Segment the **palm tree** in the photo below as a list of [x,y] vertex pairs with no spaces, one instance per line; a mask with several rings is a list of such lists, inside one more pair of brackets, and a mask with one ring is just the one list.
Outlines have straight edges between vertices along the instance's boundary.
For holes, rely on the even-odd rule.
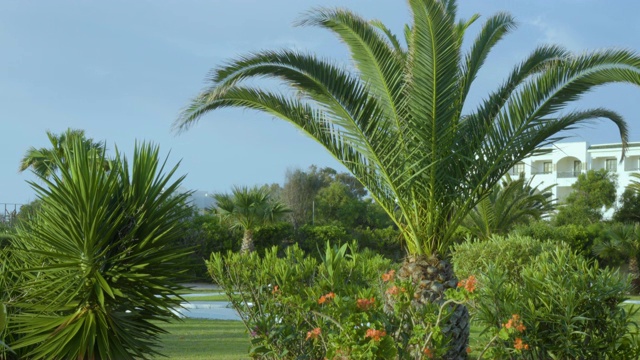
[[[381,205],[402,231],[409,256],[397,275],[421,282],[421,292],[414,295],[422,302],[442,299],[442,291],[458,284],[451,265],[445,260],[457,229],[469,212],[482,200],[509,169],[539,148],[565,138],[560,132],[597,118],[609,119],[619,128],[624,150],[627,146],[627,124],[618,113],[604,108],[574,110],[566,108],[585,93],[602,84],[624,82],[640,85],[640,56],[627,50],[605,50],[575,55],[560,46],[540,46],[511,71],[507,79],[474,108],[466,100],[473,82],[493,47],[517,25],[509,14],[501,13],[489,17],[467,51],[462,50],[463,38],[468,28],[478,17],[458,21],[456,0],[408,0],[412,18],[406,27],[404,43],[379,21],[368,21],[345,9],[316,9],[298,24],[317,26],[334,32],[348,47],[356,69],[351,70],[314,55],[291,50],[265,51],[250,54],[231,61],[211,72],[212,85],[192,100],[174,124],[178,130],[186,129],[208,113],[221,108],[234,107],[258,110],[290,122],[322,145],[366,187],[374,200]],[[454,314],[447,334],[452,337],[449,358],[464,357],[468,335],[468,318],[463,307]],[[264,78],[279,80],[293,91],[282,93],[257,81]]]
[[607,232],[608,240],[594,245],[593,250],[595,255],[605,259],[625,258],[629,260],[628,270],[631,277],[633,286],[637,288],[640,277],[640,270],[637,259],[640,254],[640,224],[630,225],[616,224]]
[[551,189],[553,185],[541,189],[531,186],[533,178],[527,180],[523,177],[514,180],[507,174],[501,183],[496,184],[489,195],[480,201],[463,222],[462,227],[473,236],[482,240],[486,240],[493,234],[506,234],[517,224],[540,219],[554,209]]
[[240,253],[248,253],[254,251],[253,233],[259,227],[279,220],[290,211],[284,204],[271,198],[268,188],[264,187],[255,187],[251,188],[245,187],[233,187],[232,194],[220,193],[213,195],[216,205],[214,212],[222,221],[228,224],[233,228],[237,228],[242,229],[244,233]]
[[[59,135],[57,135],[49,131],[46,132],[52,146],[51,148],[40,148],[30,147],[26,152],[21,161],[19,171],[22,172],[30,168],[40,177],[49,178],[60,166],[64,166],[68,162],[64,157],[64,153],[63,149],[64,145],[71,142],[75,139],[81,139],[84,148],[93,152],[94,156],[98,156],[106,148],[104,142],[96,142],[90,138],[86,138],[84,130],[76,129],[68,129]],[[105,159],[105,169],[108,169],[108,161]],[[61,160],[60,164],[55,161],[56,157]]]

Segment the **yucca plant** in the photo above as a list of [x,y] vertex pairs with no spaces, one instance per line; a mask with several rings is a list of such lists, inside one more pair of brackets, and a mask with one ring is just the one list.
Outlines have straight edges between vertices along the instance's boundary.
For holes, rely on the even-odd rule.
[[21,224],[9,248],[20,266],[12,271],[25,278],[13,284],[13,289],[19,293],[19,298],[11,304],[9,331],[16,339],[11,346],[25,358],[36,359],[122,359],[147,358],[156,353],[158,335],[164,331],[155,320],[166,321],[177,317],[171,310],[180,306],[179,290],[184,289],[178,284],[189,250],[175,248],[176,241],[182,234],[181,221],[188,213],[185,206],[186,194],[176,193],[183,177],[171,182],[177,166],[169,169],[158,158],[159,148],[148,144],[136,145],[132,164],[118,152],[109,171],[105,171],[103,165],[106,158],[103,150],[97,157],[94,151],[85,147],[81,139],[74,139],[62,146],[62,156],[53,155],[53,164],[59,169],[46,177],[41,174],[41,183],[29,183],[42,201],[40,210],[34,218]]
[[[221,108],[236,107],[258,110],[290,122],[320,143],[366,187],[374,200],[383,207],[402,232],[409,256],[396,275],[412,279],[420,284],[420,292],[415,294],[418,302],[441,301],[444,290],[458,284],[451,265],[445,260],[457,229],[468,213],[483,199],[510,168],[540,147],[562,139],[560,132],[597,118],[609,119],[619,128],[624,150],[627,145],[627,124],[618,113],[604,108],[573,110],[570,106],[585,93],[605,83],[622,82],[640,85],[640,56],[628,50],[604,50],[576,55],[559,46],[540,46],[511,71],[506,80],[476,106],[467,103],[469,89],[494,46],[517,25],[509,14],[501,13],[489,17],[467,51],[462,48],[465,32],[479,16],[458,20],[456,0],[408,0],[412,22],[406,25],[404,42],[380,21],[368,21],[345,9],[314,9],[299,24],[320,27],[334,32],[349,49],[356,69],[351,70],[314,55],[291,50],[256,52],[230,61],[211,72],[211,86],[193,99],[176,122],[177,129],[186,129],[208,113]],[[446,332],[451,338],[449,358],[465,357],[469,326],[465,308],[459,308]],[[279,93],[267,84],[261,88],[259,80],[264,78],[279,80],[292,91]]]

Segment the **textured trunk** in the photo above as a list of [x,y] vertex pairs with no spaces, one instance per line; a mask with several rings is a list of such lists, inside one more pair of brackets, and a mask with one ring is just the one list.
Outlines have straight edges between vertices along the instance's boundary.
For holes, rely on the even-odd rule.
[[640,293],[640,270],[638,264],[637,258],[634,254],[634,256],[630,256],[629,261],[628,267],[629,275],[631,278],[631,293],[636,294]]
[[253,235],[253,231],[248,229],[244,231],[244,233],[241,247],[240,252],[244,254],[250,253],[254,251]]
[[[409,256],[397,274],[398,279],[402,280],[411,279],[416,284],[418,289],[414,295],[416,305],[425,304],[432,302],[440,304],[444,302],[444,290],[457,287],[458,280],[454,274],[452,265],[447,260],[441,260],[435,256],[430,257],[422,256]],[[452,305],[454,309],[453,313],[448,323],[443,324],[442,328],[444,335],[450,337],[449,348],[443,359],[467,359],[467,349],[469,340],[470,322],[468,310],[465,306],[457,305]]]
[[631,275],[632,279],[639,279],[640,277],[640,270],[638,266],[637,256],[631,256],[629,260],[628,270],[630,275]]

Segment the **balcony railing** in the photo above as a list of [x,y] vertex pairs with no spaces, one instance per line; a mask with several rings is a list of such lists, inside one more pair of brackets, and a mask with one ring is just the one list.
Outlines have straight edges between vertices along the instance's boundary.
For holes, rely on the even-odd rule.
[[580,174],[582,172],[578,171],[566,171],[562,172],[558,172],[557,175],[558,178],[577,178]]
[[534,175],[547,174],[552,174],[553,172],[549,170],[550,171],[538,170],[532,170],[532,174]]

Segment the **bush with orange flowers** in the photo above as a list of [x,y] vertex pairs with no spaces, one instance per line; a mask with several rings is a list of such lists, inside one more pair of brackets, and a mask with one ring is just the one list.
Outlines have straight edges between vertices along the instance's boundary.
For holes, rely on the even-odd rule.
[[639,336],[632,318],[637,311],[621,305],[630,286],[624,277],[616,271],[607,268],[601,269],[597,263],[590,261],[562,246],[553,251],[541,253],[535,262],[521,268],[517,279],[500,267],[489,264],[487,272],[481,278],[482,287],[477,290],[479,294],[473,311],[477,323],[484,328],[485,333],[494,334],[495,341],[490,342],[483,352],[490,358],[506,358],[517,356],[532,358],[534,353],[536,358],[633,359],[640,358]]
[[262,255],[254,253],[242,255],[232,253],[212,255],[208,268],[215,282],[224,289],[248,330],[252,345],[249,355],[255,357],[334,359],[368,359],[421,358],[427,348],[436,359],[447,351],[447,341],[440,326],[448,320],[453,305],[471,301],[478,289],[473,277],[464,280],[460,288],[446,291],[447,300],[440,304],[432,304],[422,307],[415,306],[413,296],[418,288],[410,281],[401,281],[397,279],[389,261],[369,252],[359,252],[354,244],[338,247],[327,246],[320,261],[307,256],[295,246],[286,249],[281,257],[276,249],[268,250]]

